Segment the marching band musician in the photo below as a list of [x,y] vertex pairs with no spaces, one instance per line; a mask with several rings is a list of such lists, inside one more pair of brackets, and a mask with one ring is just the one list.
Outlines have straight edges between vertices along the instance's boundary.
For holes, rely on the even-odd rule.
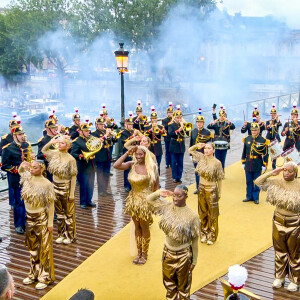
[[260,126],[256,121],[251,124],[251,135],[247,137],[242,139],[244,145],[243,149],[242,158],[242,166],[245,171],[246,181],[246,198],[242,201],[245,202],[254,201],[255,204],[259,204],[259,187],[254,184],[254,180],[260,176],[262,171],[267,168],[269,153],[268,155],[268,150],[269,140],[264,138],[260,134]]
[[86,209],[89,207],[97,207],[92,201],[94,184],[95,175],[94,162],[94,158],[85,159],[82,152],[90,152],[86,145],[87,142],[90,135],[90,128],[89,121],[86,117],[86,122],[80,124],[79,133],[79,137],[73,140],[72,145],[71,155],[76,159],[78,173],[77,174],[77,179],[79,183],[80,187],[79,191],[80,195],[80,206],[82,209]]
[[[255,107],[254,105],[254,109],[252,113],[253,122],[255,122],[259,124],[259,128],[260,130],[259,134],[261,135],[262,133],[266,128],[266,127],[263,121],[260,121],[260,117],[259,112],[256,105]],[[250,134],[251,136],[251,122],[244,121],[243,126],[241,128],[241,133],[243,133],[247,132],[249,136]]]
[[146,117],[142,115],[142,109],[141,102],[139,101],[137,101],[136,111],[136,115],[133,119],[133,128],[138,130],[142,133],[144,133],[144,127],[149,125]]
[[[21,122],[20,117],[19,119],[16,113],[13,113],[13,119],[9,121],[9,133],[4,135],[1,137],[0,148],[0,156],[2,156],[2,151],[3,147],[13,142],[13,136],[12,129],[17,126],[20,126]],[[8,184],[9,194],[9,204],[12,208],[14,204],[14,189]],[[10,181],[11,173],[9,172],[7,172],[7,180],[8,182]]]
[[[205,128],[204,127],[204,122],[205,122],[204,118],[201,114],[201,109],[199,109],[199,114],[196,119],[196,128],[194,128],[191,132],[190,144],[189,147],[191,147],[196,144],[201,143],[203,143],[212,142],[213,138],[213,136],[212,132]],[[196,185],[196,189],[193,194],[198,194],[199,178],[199,176],[197,172],[195,172]],[[194,166],[196,169],[197,164],[198,163],[193,161]],[[204,148],[202,148],[201,151],[203,153]]]
[[19,126],[12,128],[13,142],[3,147],[2,158],[2,170],[10,173],[8,183],[10,191],[11,189],[13,200],[13,212],[15,231],[19,234],[23,234],[25,227],[25,209],[23,200],[21,199],[20,176],[18,173],[18,169],[21,163],[26,160],[31,160],[33,155],[31,151],[31,145],[27,142],[26,142],[23,129]]
[[158,172],[160,176],[160,166],[163,152],[162,148],[161,139],[162,141],[162,136],[166,136],[166,132],[164,126],[160,125],[157,124],[157,114],[155,111],[155,109],[153,105],[151,108],[152,111],[150,115],[151,125],[145,127],[145,135],[149,137],[150,139],[150,145],[149,150],[155,155],[158,168]]
[[169,150],[171,154],[171,162],[172,174],[173,182],[178,183],[182,183],[181,179],[183,171],[183,161],[185,149],[185,139],[188,135],[188,131],[185,130],[183,121],[182,120],[182,113],[179,106],[177,106],[177,110],[174,113],[174,122],[168,126],[168,133],[171,137]]
[[235,125],[226,118],[226,113],[223,109],[219,109],[219,118],[210,123],[207,127],[208,129],[212,129],[215,131],[215,135],[214,142],[218,140],[219,139],[224,139],[224,141],[228,143],[223,147],[219,149],[218,150],[218,146],[216,142],[215,145],[216,145],[215,152],[215,157],[221,161],[223,170],[224,170],[225,166],[225,162],[227,153],[227,150],[230,149],[230,130],[234,130],[235,129]]
[[72,140],[73,140],[79,136],[78,129],[79,131],[80,125],[80,118],[79,111],[77,107],[75,107],[74,110],[75,111],[73,115],[72,116],[73,125],[69,128],[69,134]]
[[[275,140],[277,140],[278,142],[282,141],[280,140],[279,131],[279,127],[283,125],[282,124],[280,120],[278,118],[277,112],[275,106],[276,105],[272,105],[271,112],[270,110],[271,120],[266,121],[266,128],[267,132],[266,137],[271,142]],[[276,167],[276,160],[275,158],[272,162],[272,169],[274,170]]]
[[[123,153],[124,155],[127,151],[127,150],[124,145],[127,141],[132,139],[133,138],[134,138],[133,132],[134,134],[133,127],[133,121],[131,111],[129,114],[129,118],[125,119],[125,125],[124,123],[125,129],[120,132],[121,134],[120,139],[123,145]],[[129,170],[124,170],[124,187],[126,192],[129,192],[131,189],[130,182],[129,184],[128,178]],[[131,157],[127,156],[124,162],[130,161],[132,160]]]
[[95,161],[97,177],[98,192],[98,196],[105,197],[112,194],[107,191],[108,187],[110,171],[110,164],[111,160],[110,145],[116,142],[116,138],[113,137],[111,133],[111,128],[105,128],[105,119],[102,117],[97,117],[95,123],[96,130],[91,133],[94,136],[101,139],[102,147],[100,151],[95,154]]
[[162,124],[164,127],[168,135],[164,136],[165,150],[165,158],[166,168],[169,168],[171,165],[171,155],[169,151],[170,139],[171,139],[168,133],[168,125],[171,124],[173,117],[173,111],[172,102],[169,102],[169,105],[167,109],[167,117],[162,120]]
[[284,141],[283,151],[284,151],[294,146],[295,146],[299,153],[300,151],[300,139],[299,141],[300,133],[300,122],[298,119],[298,109],[297,111],[295,104],[291,112],[291,121],[286,122],[281,133],[282,136],[286,136],[285,143]]
[[[46,135],[45,135],[38,140],[38,150],[37,159],[45,161],[46,171],[47,175],[47,179],[51,181],[52,182],[53,181],[52,176],[52,175],[48,170],[48,163],[45,159],[45,155],[43,154],[42,149],[46,144],[50,142],[53,137],[57,135],[57,125],[54,120],[55,119],[49,119],[45,121],[45,127],[44,131],[46,132]],[[50,149],[53,150],[55,149],[53,145],[52,145]]]

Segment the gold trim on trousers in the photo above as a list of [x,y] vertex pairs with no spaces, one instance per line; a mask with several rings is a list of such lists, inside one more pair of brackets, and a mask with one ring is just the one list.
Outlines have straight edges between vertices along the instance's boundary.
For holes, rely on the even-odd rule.
[[206,237],[206,239],[215,242],[217,238],[218,234],[218,221],[219,211],[218,198],[217,185],[206,185],[199,183],[198,196],[198,212],[200,219],[201,223],[200,225],[201,237]]
[[61,183],[53,182],[56,195],[55,206],[55,212],[57,216],[58,232],[58,236],[67,238],[72,241],[76,240],[76,233],[75,210],[75,205],[74,201],[69,203],[68,198],[69,200],[70,183]]
[[287,275],[290,281],[296,284],[300,285],[300,214],[290,215],[285,215],[275,211],[273,218],[273,244],[275,252],[275,278],[282,279]]
[[29,278],[34,280],[38,280],[39,282],[49,284],[55,280],[54,272],[53,259],[52,234],[48,230],[48,218],[46,210],[38,213],[32,213],[26,212],[26,231],[25,244],[28,248],[30,255],[30,267]]
[[192,274],[189,270],[192,263],[192,250],[191,246],[186,247],[178,251],[173,251],[169,250],[165,245],[164,247],[162,261],[163,283],[167,291],[166,299],[170,300],[185,299],[190,299],[190,291],[192,280]]

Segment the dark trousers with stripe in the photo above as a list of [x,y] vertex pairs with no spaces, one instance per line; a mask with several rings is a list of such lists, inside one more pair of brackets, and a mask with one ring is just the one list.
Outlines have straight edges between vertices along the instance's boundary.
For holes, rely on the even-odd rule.
[[184,153],[171,153],[171,159],[172,177],[174,179],[181,180],[182,175],[183,171],[183,165]]
[[95,172],[91,172],[87,173],[78,173],[77,178],[78,181],[80,186],[79,193],[80,191],[80,205],[84,205],[91,204],[92,202],[93,193],[95,176]]

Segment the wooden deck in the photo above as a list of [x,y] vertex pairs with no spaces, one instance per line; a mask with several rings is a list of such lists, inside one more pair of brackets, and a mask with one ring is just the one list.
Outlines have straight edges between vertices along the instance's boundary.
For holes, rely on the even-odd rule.
[[[79,200],[78,189],[76,189],[75,197],[76,205],[76,217],[78,238],[78,242],[69,246],[53,243],[56,284],[101,246],[113,236],[129,222],[129,217],[123,214],[124,202],[127,194],[123,191],[123,172],[112,169],[113,174],[110,184],[113,195],[103,198],[97,198],[97,191],[95,188],[93,201],[98,204],[96,208],[87,210],[83,210],[79,208]],[[24,235],[19,235],[15,233],[13,225],[12,212],[9,207],[8,202],[8,193],[4,192],[0,194],[0,234],[3,238],[3,242],[0,245],[0,263],[5,264],[15,279],[16,291],[14,299],[31,300],[38,299],[48,291],[53,285],[42,291],[38,291],[34,289],[34,285],[26,286],[22,284],[22,280],[26,277],[29,269],[29,257],[28,252],[24,245]],[[273,290],[271,286],[273,280],[274,266],[273,249],[271,248],[246,262],[244,266],[248,268],[249,276],[246,287],[251,291],[266,299],[290,299],[295,300],[300,298],[300,293],[289,293],[285,289]],[[193,294],[190,299],[223,299],[221,285],[216,280]],[[183,183],[188,185],[194,182],[194,168],[186,153],[185,158],[185,166],[183,178]],[[161,184],[163,188],[173,189],[175,185],[171,179],[171,169],[165,169],[163,160],[161,166]],[[57,237],[57,231],[56,224],[54,224],[54,241]]]

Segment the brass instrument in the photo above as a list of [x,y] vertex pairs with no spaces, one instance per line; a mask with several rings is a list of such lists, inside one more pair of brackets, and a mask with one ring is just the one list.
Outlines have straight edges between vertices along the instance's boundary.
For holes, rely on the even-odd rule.
[[147,117],[143,115],[139,117],[139,120],[143,122],[146,122],[147,121]]
[[112,130],[109,134],[110,136],[116,139],[119,139],[121,136],[121,132],[113,131]]
[[114,123],[114,119],[112,118],[108,118],[106,122],[106,124],[108,128],[113,127]]
[[191,131],[193,127],[192,123],[184,123],[183,126],[185,131]]
[[90,159],[94,158],[94,155],[101,150],[102,146],[103,146],[103,142],[98,138],[91,135],[90,135],[86,143],[86,146],[89,151],[88,152],[84,151],[82,151],[83,156],[87,162]]

